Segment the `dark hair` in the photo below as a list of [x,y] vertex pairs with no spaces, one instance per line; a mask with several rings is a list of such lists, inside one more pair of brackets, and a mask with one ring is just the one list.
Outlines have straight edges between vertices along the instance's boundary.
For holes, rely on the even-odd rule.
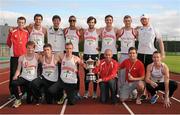
[[43,48],[43,49],[49,47],[51,49],[52,49],[52,45],[48,43],[44,45]]
[[132,18],[131,17],[130,15],[125,15],[124,18],[124,20],[128,18]]
[[42,21],[43,20],[43,16],[40,14],[35,14],[34,17],[34,21],[36,17],[41,17]]
[[112,18],[113,21],[113,16],[111,15],[106,15],[105,17],[105,21],[108,17]]
[[73,46],[72,42],[67,42],[65,45],[65,46],[72,45]]
[[137,54],[137,49],[134,47],[130,47],[128,51],[128,54],[131,50],[135,50]]
[[160,54],[160,52],[159,51],[155,51],[154,50],[153,55],[156,54]]
[[52,18],[52,21],[56,19],[59,19],[61,22],[61,20],[60,16],[56,15],[55,14]]
[[91,17],[88,17],[87,22],[88,24],[91,20],[95,20],[94,21],[96,25],[96,18],[92,17],[94,16],[89,16]]
[[26,44],[26,48],[29,46],[33,46],[33,48],[35,48],[35,44],[34,41],[28,41]]
[[22,16],[20,17],[19,18],[18,16],[17,21],[20,20],[24,20],[26,24],[26,18]]
[[77,18],[73,15],[72,14],[69,18],[69,22],[71,18],[75,18],[75,19]]

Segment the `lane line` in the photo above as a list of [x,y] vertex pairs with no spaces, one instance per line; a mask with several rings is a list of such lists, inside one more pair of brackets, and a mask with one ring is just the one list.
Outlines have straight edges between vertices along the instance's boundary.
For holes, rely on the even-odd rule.
[[65,99],[65,101],[62,108],[60,115],[64,115],[64,114],[67,104],[68,99]]
[[0,107],[1,110],[3,108],[10,103],[15,100],[15,97],[5,103],[1,106]]
[[122,102],[122,103],[127,110],[129,111],[130,115],[135,115],[125,102]]
[[[180,100],[174,97],[171,97],[172,99],[180,103]],[[161,91],[157,91],[163,94],[165,94],[165,93]]]
[[10,81],[8,80],[1,82],[0,85],[4,84]]
[[0,75],[6,74],[10,72],[11,71],[8,71],[0,73]]
[[170,79],[171,80],[175,81],[180,84],[180,82],[176,80]]

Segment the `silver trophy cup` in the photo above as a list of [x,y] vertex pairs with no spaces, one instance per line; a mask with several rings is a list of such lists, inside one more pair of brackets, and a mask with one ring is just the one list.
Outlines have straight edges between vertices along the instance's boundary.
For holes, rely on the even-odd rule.
[[86,62],[87,66],[86,69],[89,70],[89,73],[87,73],[86,78],[86,80],[91,81],[96,81],[96,77],[94,73],[92,71],[94,67],[94,63],[95,61],[91,59],[91,56],[89,56],[89,58]]

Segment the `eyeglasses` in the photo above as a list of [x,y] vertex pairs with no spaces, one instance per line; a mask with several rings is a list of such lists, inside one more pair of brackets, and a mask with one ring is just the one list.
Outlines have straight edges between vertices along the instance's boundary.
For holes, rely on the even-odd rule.
[[76,22],[76,20],[69,20],[69,22]]

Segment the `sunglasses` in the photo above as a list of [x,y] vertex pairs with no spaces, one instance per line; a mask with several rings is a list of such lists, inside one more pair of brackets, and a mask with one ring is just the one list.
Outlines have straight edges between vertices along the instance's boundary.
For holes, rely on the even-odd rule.
[[69,22],[76,22],[76,20],[69,20]]

